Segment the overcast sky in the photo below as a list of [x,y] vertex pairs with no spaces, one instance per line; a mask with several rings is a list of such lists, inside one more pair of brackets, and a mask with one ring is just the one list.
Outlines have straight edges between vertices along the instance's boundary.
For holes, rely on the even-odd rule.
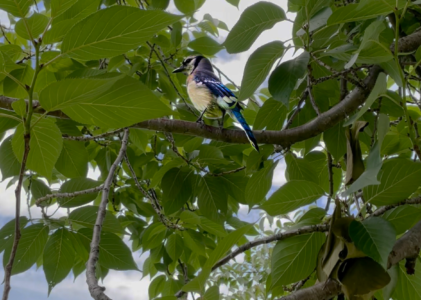
[[[272,29],[263,32],[248,52],[232,55],[228,54],[225,50],[218,53],[213,61],[220,69],[239,85],[243,75],[243,71],[248,58],[254,50],[262,45],[275,40],[285,41],[291,38],[292,24],[285,21],[275,25]],[[148,294],[149,278],[147,277],[141,280],[142,274],[138,272],[121,272],[111,270],[103,283],[107,288],[107,293],[112,299],[121,300],[148,300]],[[35,266],[31,270],[12,277],[12,288],[9,299],[14,300],[30,299],[35,300],[47,299],[48,286],[42,271],[36,271]],[[244,9],[259,1],[255,0],[240,0],[239,10],[224,0],[207,0],[203,6],[195,15],[196,19],[201,20],[204,14],[208,13],[213,17],[224,21],[230,29],[236,23]],[[85,274],[83,273],[75,281],[72,274],[53,289],[48,299],[59,300],[91,299],[85,281]],[[14,217],[14,186],[6,190],[7,181],[0,183],[0,227]],[[273,182],[272,192],[285,182],[284,173],[285,166],[284,162],[280,161],[276,170]],[[254,223],[257,219],[259,213],[255,210],[249,214],[246,207],[241,207],[240,218]],[[287,12],[287,0],[265,0],[281,6]],[[7,14],[0,10],[0,21],[2,25],[9,26]],[[146,255],[139,257],[140,253],[133,253],[140,270]],[[28,215],[25,197],[23,194],[21,215]],[[223,42],[228,32],[220,30],[219,42]],[[40,217],[39,209],[34,208],[30,210],[33,217]],[[293,54],[291,50],[285,55],[284,60],[290,59]],[[172,2],[169,11],[173,13],[178,13]],[[5,275],[0,267],[0,280]],[[91,176],[95,178],[95,173],[91,171]],[[59,211],[58,216],[65,213]],[[288,14],[290,19],[294,15]],[[2,254],[0,259],[2,262]]]

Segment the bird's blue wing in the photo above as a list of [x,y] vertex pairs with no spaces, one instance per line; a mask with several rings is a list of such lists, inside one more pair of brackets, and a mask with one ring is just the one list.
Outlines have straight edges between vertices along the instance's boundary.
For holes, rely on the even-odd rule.
[[221,108],[226,110],[231,109],[235,107],[237,102],[237,99],[234,93],[227,87],[218,80],[211,77],[203,76],[197,76],[195,79],[197,83],[204,84],[211,92],[216,98],[218,104]]

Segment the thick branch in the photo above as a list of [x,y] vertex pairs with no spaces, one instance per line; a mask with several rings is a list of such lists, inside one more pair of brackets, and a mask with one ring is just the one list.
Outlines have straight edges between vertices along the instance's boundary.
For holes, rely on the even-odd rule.
[[327,282],[323,282],[307,288],[297,291],[279,299],[280,300],[320,300],[327,300],[331,299],[337,295],[341,293],[341,286],[339,282],[335,280],[328,280]]
[[414,227],[410,229],[407,233],[397,240],[388,258],[388,268],[398,263],[403,259],[410,259],[418,257],[420,251],[421,245],[421,221],[419,221]]
[[99,246],[102,227],[105,217],[110,187],[113,181],[115,171],[125,156],[128,142],[129,131],[126,127],[122,141],[122,145],[116,159],[110,168],[110,170],[103,187],[101,202],[98,209],[98,213],[93,232],[92,241],[91,241],[89,258],[86,265],[86,281],[88,285],[91,296],[96,300],[112,300],[104,293],[105,287],[99,286],[95,271],[95,266],[99,258]]

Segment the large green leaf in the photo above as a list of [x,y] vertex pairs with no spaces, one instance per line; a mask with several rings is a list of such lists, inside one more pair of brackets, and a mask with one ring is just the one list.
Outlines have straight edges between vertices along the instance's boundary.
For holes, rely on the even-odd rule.
[[310,57],[308,52],[303,52],[301,55],[289,61],[283,63],[274,70],[270,76],[269,81],[269,90],[275,100],[282,102],[287,108],[289,104],[289,98],[298,80],[304,76],[307,69],[307,65]]
[[353,241],[356,247],[362,251],[368,256],[386,268],[388,257],[394,245],[396,235],[395,230],[391,223],[390,223],[384,219],[376,217],[372,217],[361,222],[354,220],[351,223],[349,227],[349,235]]
[[418,207],[410,205],[405,205],[403,206],[397,207],[384,213],[381,217],[390,222],[394,227],[396,231],[396,235],[401,235],[409,229],[413,227],[421,218],[421,209]]
[[343,126],[343,122],[341,122],[332,127],[326,130],[323,134],[323,140],[325,143],[328,150],[336,161],[338,161],[343,158],[344,154],[346,153],[347,147],[346,142],[345,129]]
[[267,161],[266,166],[255,173],[252,176],[249,180],[245,188],[245,200],[247,204],[252,205],[257,204],[264,200],[266,195],[270,189],[272,185],[273,172],[277,165],[277,163],[272,163],[271,161]]
[[2,80],[7,76],[8,76],[11,71],[22,68],[24,67],[17,64],[15,64],[12,60],[7,54],[2,51],[0,51],[0,80]]
[[[10,247],[14,236],[15,228],[15,219],[12,219],[3,226],[0,230],[0,253],[4,251],[7,247]],[[29,220],[25,217],[21,217],[19,218],[20,226],[21,230],[25,227]]]
[[383,205],[388,205],[397,203],[405,199],[418,189],[421,184],[421,163],[410,161],[412,160],[396,158],[398,159],[391,159],[385,162],[384,163],[379,175],[378,180],[380,181],[380,185],[376,185],[365,187],[363,190],[364,200],[378,206]]
[[182,237],[178,234],[174,233],[167,239],[166,246],[166,251],[173,261],[177,261],[178,259],[181,255],[183,251],[184,243]]
[[21,17],[21,18],[25,17],[29,10],[29,7],[33,4],[33,0],[4,0],[0,1],[0,9],[1,9],[17,17]]
[[108,77],[101,78],[65,79],[51,84],[41,91],[39,98],[40,103],[45,110],[50,111],[60,110],[82,102],[92,100],[108,91],[117,80],[121,78],[121,74],[110,78]]
[[199,208],[202,214],[212,219],[218,219],[218,214],[221,213],[225,214],[227,210],[227,195],[223,187],[223,181],[217,177],[205,176],[200,179],[197,189],[198,189],[198,202]]
[[161,185],[163,191],[163,195],[162,199],[166,214],[169,215],[176,212],[183,207],[186,202],[192,197],[193,186],[191,182],[194,176],[193,170],[186,168],[187,169],[174,168],[167,172],[164,176],[162,180]]
[[381,15],[385,15],[393,12],[397,2],[399,10],[405,6],[406,0],[364,0],[359,3],[352,4],[338,8],[339,9],[335,10],[328,20],[327,24],[330,26],[331,25],[356,21],[375,18]]
[[389,129],[389,119],[385,114],[380,114],[378,118],[377,131],[377,141],[373,146],[366,160],[367,161],[366,168],[363,174],[354,182],[347,188],[345,195],[350,195],[355,192],[362,189],[367,186],[371,185],[375,185],[380,183],[377,179],[378,174],[381,168],[383,162],[380,154],[380,150],[384,139]]
[[203,297],[203,300],[220,300],[219,286],[210,286],[206,291]]
[[[121,270],[139,270],[133,258],[130,250],[126,244],[119,237],[113,233],[107,232],[102,232],[99,247],[99,264],[103,267],[108,269]],[[89,249],[89,246],[91,242],[93,233],[92,229],[87,228],[83,228],[78,231],[79,237],[84,240],[85,248]]]
[[32,179],[31,182],[31,193],[33,198],[36,199],[40,198],[44,196],[52,193],[50,187],[48,186],[42,181],[38,179]]
[[19,175],[20,171],[21,165],[13,152],[12,145],[12,136],[7,137],[2,143],[0,147],[0,168],[2,175],[2,180],[3,180],[10,177]]
[[[30,149],[27,161],[27,167],[32,170],[47,178],[51,177],[53,169],[62,149],[62,142],[61,132],[52,119],[46,118],[40,119],[39,121],[34,117],[32,123],[37,122],[35,126],[31,130]],[[18,160],[21,161],[23,157],[24,149],[24,129],[21,123],[17,128],[12,140],[12,144],[13,150]]]
[[[12,271],[12,275],[20,273],[25,271],[29,269],[32,265],[36,263],[38,259],[43,253],[44,247],[47,241],[48,237],[49,228],[43,224],[35,224],[27,227],[22,230],[21,234],[22,234],[17,250],[14,262]],[[5,266],[9,259],[11,250],[12,242],[6,250],[3,257],[3,265]]]
[[261,1],[246,8],[240,17],[240,19],[234,26],[230,32],[224,44],[229,53],[239,53],[248,50],[261,33],[265,30],[272,28],[277,23],[286,19],[285,12],[280,7],[270,2]]
[[[69,216],[69,220],[82,226],[89,228],[94,228],[97,216],[98,211],[98,207],[94,206],[85,206],[76,209],[71,212]],[[107,211],[105,217],[102,228],[104,231],[116,233],[122,233],[123,230],[119,222],[115,216],[111,212]]]
[[88,153],[83,143],[83,142],[68,140],[64,140],[62,150],[60,155],[57,161],[55,166],[57,170],[65,176],[69,178],[85,177],[88,171]]
[[305,205],[309,204],[320,198],[324,193],[323,189],[318,185],[314,183],[309,181],[298,180],[296,181],[290,181],[285,184],[279,189],[270,197],[268,201],[264,202],[261,206],[269,215],[274,216],[285,214]]
[[[70,193],[84,190],[94,188],[100,185],[101,183],[93,180],[89,178],[76,178],[67,181],[61,185],[59,192],[62,193]],[[59,198],[58,201],[61,207],[69,208],[70,207],[75,207],[83,205],[88,203],[96,199],[98,192],[94,193],[90,193],[69,198]]]
[[22,18],[16,23],[15,28],[16,34],[23,38],[27,40],[34,40],[38,37],[43,33],[47,26],[49,21],[47,17],[41,14],[35,13],[28,18]]
[[71,7],[78,1],[76,0],[51,0],[51,17],[54,18],[58,17]]
[[271,288],[281,285],[287,285],[303,279],[310,275],[315,268],[319,251],[326,238],[324,234],[319,232],[301,235],[292,237],[278,242],[273,250],[271,262],[272,278]]
[[65,228],[61,228],[54,232],[51,236],[48,241],[45,247],[43,255],[43,267],[45,275],[48,285],[48,293],[49,295],[54,286],[61,282],[69,273],[73,266],[75,257],[75,251],[73,247],[70,239],[68,230]]
[[279,41],[274,41],[260,47],[255,51],[252,54],[249,58],[244,69],[243,76],[239,98],[239,100],[243,100],[249,98],[264,81],[267,77],[272,67],[276,60],[280,58],[283,54],[285,49],[283,43]]
[[162,102],[153,93],[148,87],[141,82],[131,77],[125,77],[119,80],[102,94],[95,97],[87,97],[71,106],[62,109],[64,113],[74,120],[81,123],[96,125],[105,128],[119,128],[132,125],[145,120],[157,118],[171,114],[171,110]]
[[96,59],[107,57],[113,57],[133,49],[146,41],[159,31],[167,26],[172,24],[179,20],[181,16],[175,16],[159,10],[141,10],[133,7],[121,6],[114,6],[99,11],[84,19],[70,29],[64,38],[61,49],[63,54],[66,54],[74,58],[83,60]]
[[[288,181],[301,180],[311,181],[317,184],[319,180],[318,176],[316,176],[318,169],[316,165],[312,162],[306,159],[301,158],[297,158],[294,154],[286,154],[285,159],[287,166],[286,172],[285,174]],[[324,155],[323,157],[323,162],[326,160]]]
[[287,112],[287,108],[280,102],[271,98],[267,100],[259,110],[256,117],[253,127],[256,130],[266,129],[267,130],[280,130],[282,127],[286,118]]
[[421,266],[418,260],[415,266],[415,274],[411,275],[407,274],[404,261],[401,261],[399,264],[398,281],[396,285],[395,289],[392,295],[394,299],[417,300],[421,299]]
[[195,39],[188,44],[188,47],[200,53],[208,56],[212,56],[214,55],[224,48],[224,47],[217,42],[213,39],[207,36],[203,36],[205,37],[200,37],[196,39]]

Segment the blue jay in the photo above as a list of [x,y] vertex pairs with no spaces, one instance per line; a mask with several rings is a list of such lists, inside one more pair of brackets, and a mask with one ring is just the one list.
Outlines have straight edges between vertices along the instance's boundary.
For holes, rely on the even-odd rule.
[[187,75],[187,91],[190,98],[196,109],[202,112],[197,122],[202,122],[203,116],[210,119],[222,119],[221,125],[223,128],[223,121],[226,112],[235,120],[240,124],[255,151],[259,151],[258,145],[252,131],[241,113],[242,107],[233,92],[222,83],[214,73],[212,65],[208,59],[200,55],[198,56],[190,56],[185,58],[181,66],[173,71],[173,73],[182,72]]

